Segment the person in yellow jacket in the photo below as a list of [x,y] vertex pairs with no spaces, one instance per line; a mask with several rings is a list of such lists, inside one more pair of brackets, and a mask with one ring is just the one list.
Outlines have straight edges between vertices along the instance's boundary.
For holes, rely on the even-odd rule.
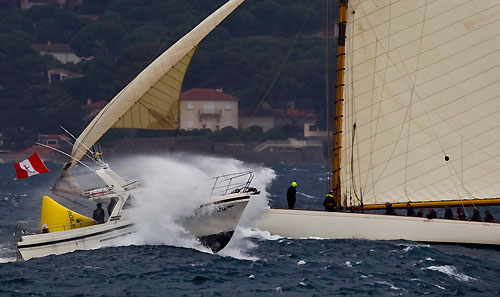
[[323,205],[326,211],[335,211],[336,205],[335,206],[335,201],[331,190],[326,196],[324,200]]
[[287,200],[289,209],[293,209],[296,202],[296,188],[297,184],[296,182],[292,182],[290,187],[288,188],[287,193]]

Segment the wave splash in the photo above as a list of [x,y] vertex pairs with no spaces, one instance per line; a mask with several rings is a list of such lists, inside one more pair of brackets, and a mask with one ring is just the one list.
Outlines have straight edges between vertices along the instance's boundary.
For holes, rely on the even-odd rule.
[[119,245],[141,244],[164,245],[191,248],[205,252],[211,251],[203,246],[178,223],[182,219],[190,216],[199,205],[205,203],[210,195],[215,176],[246,171],[253,171],[255,175],[251,185],[261,191],[260,195],[252,197],[241,218],[237,229],[229,245],[218,254],[241,259],[256,260],[247,255],[247,251],[256,246],[247,238],[241,228],[249,227],[268,207],[266,187],[276,176],[272,169],[257,165],[244,163],[235,159],[219,158],[196,155],[174,154],[160,156],[135,156],[133,160],[134,166],[130,166],[130,158],[113,161],[113,168],[123,176],[141,179],[142,186],[132,193],[135,203],[132,214],[137,226],[138,232],[120,242]]

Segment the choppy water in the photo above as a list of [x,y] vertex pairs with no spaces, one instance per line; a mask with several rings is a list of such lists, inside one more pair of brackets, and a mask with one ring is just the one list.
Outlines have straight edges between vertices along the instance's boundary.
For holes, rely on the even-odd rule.
[[[229,246],[219,255],[212,254],[190,242],[184,242],[169,230],[151,226],[150,231],[132,245],[102,248],[94,251],[80,251],[21,262],[11,262],[15,258],[12,239],[16,221],[23,220],[38,222],[41,208],[41,197],[48,194],[47,189],[56,177],[59,164],[47,164],[55,172],[16,182],[11,164],[0,164],[0,263],[0,295],[9,296],[269,296],[368,296],[413,296],[420,295],[443,296],[500,296],[500,251],[448,245],[431,245],[402,241],[327,240],[291,240],[244,228],[239,229]],[[229,160],[217,160],[218,169],[231,170],[251,169],[263,176],[255,182],[260,188],[266,185],[270,204],[277,207],[285,207],[284,195],[289,184],[293,179],[299,183],[297,207],[315,209],[320,207],[325,189],[325,167],[309,165],[278,165],[273,167],[275,174],[267,168],[252,166]],[[177,156],[166,160],[146,158],[141,160],[145,167],[127,171],[122,163],[122,171],[133,177],[134,173],[144,178],[152,164],[161,166],[161,174],[152,170],[153,175],[163,177],[149,185],[164,193],[176,185],[183,189],[182,180],[189,188],[197,187],[183,175],[193,171],[191,175],[195,180],[211,174],[220,174],[212,165],[214,159]],[[185,203],[159,203],[160,208],[170,208],[176,211],[197,200],[189,201],[189,195],[184,198]],[[253,202],[254,211],[245,214],[247,220],[262,210],[264,198]],[[170,236],[169,240],[153,241],[155,233]],[[90,211],[81,205],[67,205],[88,215]],[[497,209],[492,208],[496,218],[500,219]],[[145,225],[158,223],[143,219]],[[146,192],[154,197],[155,192]],[[89,209],[94,205],[86,204]]]

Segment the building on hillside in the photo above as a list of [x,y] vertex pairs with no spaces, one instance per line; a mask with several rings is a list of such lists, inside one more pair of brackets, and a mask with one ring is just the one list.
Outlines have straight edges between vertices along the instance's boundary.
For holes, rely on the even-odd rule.
[[108,102],[104,100],[96,101],[98,102],[93,102],[93,99],[91,98],[87,98],[87,103],[84,107],[87,113],[85,117],[87,119],[91,119],[95,117],[100,111],[102,109],[106,106]]
[[83,77],[83,75],[81,74],[74,73],[70,71],[64,69],[60,69],[59,68],[55,69],[52,69],[48,70],[48,81],[49,83],[53,82],[58,81]]
[[326,131],[319,130],[314,124],[310,123],[305,123],[304,126],[304,137],[307,138],[327,138],[328,136],[328,132]]
[[234,128],[238,128],[238,99],[231,95],[224,93],[222,89],[205,89],[195,88],[182,93],[180,100],[180,128],[185,130],[202,129],[206,128],[215,131],[230,126]]
[[79,57],[74,53],[69,44],[53,44],[49,41],[48,43],[44,44],[32,44],[31,47],[40,53],[40,55],[48,54],[53,56],[60,61],[65,64],[69,62],[78,63],[84,58]]
[[51,4],[57,5],[59,8],[68,10],[69,11],[73,11],[76,7],[84,5],[83,4],[83,0],[21,0],[20,5],[21,9],[29,9],[35,6],[37,6]]
[[71,143],[67,136],[65,135],[45,134],[39,134],[38,137],[38,142],[45,145],[55,148],[60,149],[65,146],[67,146]]
[[294,108],[289,108],[287,109],[262,109],[254,115],[241,111],[239,118],[239,126],[242,128],[247,128],[253,126],[258,126],[262,128],[264,132],[268,131],[270,129],[292,124],[297,126],[301,126],[307,123],[311,124],[316,122],[316,118],[313,112],[309,110],[302,110]]

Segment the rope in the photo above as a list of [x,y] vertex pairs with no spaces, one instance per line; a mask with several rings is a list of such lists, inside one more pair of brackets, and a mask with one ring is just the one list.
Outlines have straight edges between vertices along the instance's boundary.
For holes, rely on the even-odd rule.
[[277,73],[271,82],[266,92],[262,98],[254,111],[251,116],[247,119],[246,124],[242,128],[248,128],[248,126],[251,121],[255,116],[262,106],[270,92],[274,86],[281,74],[297,42],[300,37],[306,22],[310,13],[312,9],[313,4],[316,0],[311,0],[310,4],[305,16],[301,25],[298,33],[295,38],[284,59]]
[[331,105],[330,95],[330,91],[329,84],[330,86],[329,69],[329,55],[330,51],[329,46],[329,31],[330,27],[329,16],[329,2],[330,1],[326,0],[324,6],[324,24],[325,28],[324,32],[325,48],[325,88],[326,110],[327,139],[327,156],[328,160],[327,165],[327,179],[328,181],[326,191],[332,190],[331,188],[332,178],[331,165],[330,160],[332,160],[332,152],[330,148],[332,148],[332,136],[330,115]]

